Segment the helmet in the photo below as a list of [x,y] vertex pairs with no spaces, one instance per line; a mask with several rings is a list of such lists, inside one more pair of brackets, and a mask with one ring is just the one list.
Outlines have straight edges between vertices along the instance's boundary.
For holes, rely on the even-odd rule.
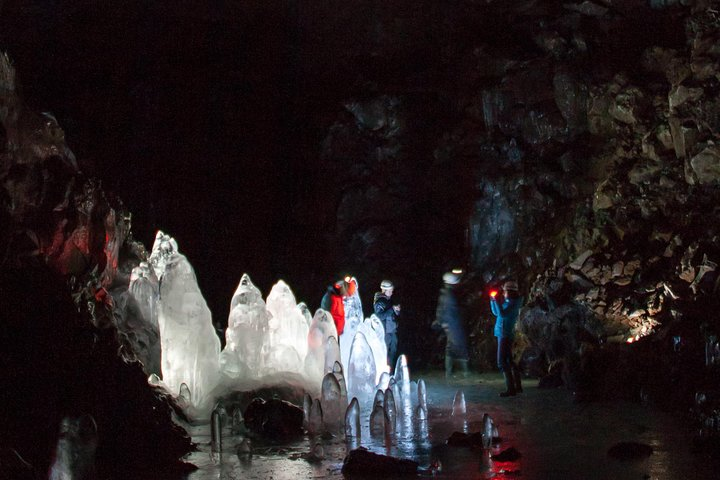
[[443,281],[445,284],[454,285],[458,283],[459,283],[460,279],[459,275],[452,272],[448,272],[443,275]]
[[518,284],[516,281],[508,280],[510,281],[506,281],[503,285],[503,290],[508,291],[513,291],[517,292],[519,289]]
[[383,280],[380,285],[380,288],[383,290],[390,289],[394,288],[394,284],[389,280]]

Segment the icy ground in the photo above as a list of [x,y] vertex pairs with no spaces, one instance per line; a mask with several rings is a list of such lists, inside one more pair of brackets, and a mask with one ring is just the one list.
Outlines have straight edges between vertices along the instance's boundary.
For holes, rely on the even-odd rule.
[[[368,437],[366,424],[360,444],[374,452],[416,460],[423,469],[437,459],[443,468],[434,478],[470,479],[511,478],[553,480],[592,479],[642,479],[667,480],[685,478],[707,479],[716,477],[718,466],[691,451],[692,430],[675,417],[635,403],[600,403],[574,404],[572,394],[565,389],[539,390],[536,381],[525,381],[525,393],[515,398],[501,399],[496,395],[504,387],[499,374],[472,374],[467,380],[455,380],[448,386],[440,372],[416,372],[413,378],[426,380],[429,412],[428,435],[425,439],[418,431],[412,438],[398,438],[388,447],[381,440]],[[200,450],[186,459],[199,467],[186,480],[233,479],[294,480],[314,478],[342,479],[341,467],[348,448],[343,434],[323,441],[325,459],[313,462],[306,459],[313,445],[307,437],[292,444],[274,445],[253,441],[251,455],[236,452],[243,438],[225,433],[223,460],[214,462],[210,454],[210,426],[192,427],[191,433]],[[481,432],[483,413],[489,413],[497,425],[502,441],[490,450],[446,446],[445,441],[454,431]],[[621,461],[608,457],[607,452],[610,447],[621,441],[634,441],[653,446],[653,454],[641,460]],[[464,390],[467,406],[465,422],[451,416],[453,399],[458,389]],[[510,447],[516,448],[523,456],[515,462],[495,462],[489,457]]]

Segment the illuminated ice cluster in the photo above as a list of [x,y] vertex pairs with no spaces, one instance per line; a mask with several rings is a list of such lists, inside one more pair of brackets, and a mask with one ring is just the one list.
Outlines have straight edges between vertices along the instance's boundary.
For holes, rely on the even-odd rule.
[[130,292],[135,297],[148,321],[159,326],[162,350],[162,385],[175,396],[191,418],[200,419],[209,418],[211,408],[216,399],[232,391],[240,391],[282,383],[294,385],[316,396],[320,394],[325,404],[325,411],[340,422],[349,401],[356,396],[360,405],[368,403],[378,387],[387,388],[389,379],[383,326],[376,316],[364,319],[358,289],[345,300],[346,314],[346,328],[339,341],[335,325],[329,313],[319,308],[312,317],[306,305],[297,302],[289,286],[282,279],[274,285],[266,300],[247,274],[243,275],[231,300],[224,350],[220,351],[220,341],[214,329],[210,311],[201,293],[193,270],[174,239],[160,231],[156,236],[149,262],[142,264],[133,271]]

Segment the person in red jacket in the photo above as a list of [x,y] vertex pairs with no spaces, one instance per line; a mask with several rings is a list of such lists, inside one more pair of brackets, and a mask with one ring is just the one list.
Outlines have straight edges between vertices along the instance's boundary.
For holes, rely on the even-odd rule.
[[343,301],[343,297],[347,296],[348,292],[348,285],[344,280],[340,280],[329,286],[325,294],[322,299],[320,307],[321,308],[327,311],[332,315],[337,331],[338,337],[343,333],[345,322],[345,315]]

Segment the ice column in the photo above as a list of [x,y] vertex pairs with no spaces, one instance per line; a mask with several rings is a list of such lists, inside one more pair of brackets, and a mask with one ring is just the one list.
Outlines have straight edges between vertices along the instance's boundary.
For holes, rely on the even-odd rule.
[[141,262],[138,267],[133,268],[130,279],[129,290],[131,294],[138,304],[142,313],[144,319],[156,327],[158,327],[158,316],[157,305],[159,294],[159,281],[152,268],[147,262]]
[[323,412],[320,400],[316,398],[312,403],[310,409],[310,413],[309,415],[307,429],[310,434],[318,434],[322,432],[323,426]]
[[336,378],[338,382],[341,392],[341,403],[346,406],[347,402],[347,386],[342,366],[339,361],[336,361],[333,366],[333,370],[332,371]]
[[493,421],[489,414],[485,413],[483,416],[483,425],[482,438],[483,448],[490,448],[492,444],[494,425]]
[[362,324],[364,319],[361,301],[359,293],[359,285],[356,278],[352,277],[350,281],[355,283],[355,290],[352,295],[343,299],[345,315],[345,325],[343,334],[339,337],[339,344],[342,364],[346,370],[349,364],[350,351],[354,337],[360,324]]
[[[182,383],[186,383],[191,393],[191,404],[198,409],[197,415],[207,418],[213,400],[210,396],[218,381],[220,342],[215,332],[210,311],[200,291],[193,269],[185,257],[176,251],[171,251],[166,258],[154,259],[165,268],[160,281],[160,297],[158,317],[162,351],[162,367],[163,381],[172,392],[177,392]],[[153,252],[167,252],[154,245]]]
[[385,424],[385,417],[383,404],[376,402],[373,407],[372,412],[369,419],[369,425],[371,436],[381,436],[384,434]]
[[358,327],[356,335],[362,333],[365,337],[368,344],[371,348],[375,365],[376,376],[374,380],[374,384],[378,383],[381,375],[385,372],[389,372],[390,368],[387,364],[387,347],[384,340],[385,336],[383,324],[376,315],[372,315],[363,321]]
[[347,408],[345,415],[345,431],[346,437],[354,437],[359,438],[361,434],[360,423],[360,407],[357,398],[353,398]]
[[307,352],[307,338],[309,327],[302,311],[296,303],[296,299],[290,288],[284,281],[280,280],[272,288],[267,298],[267,310],[269,314],[269,321],[268,344],[271,348],[268,354],[268,364],[271,370],[282,371],[302,372],[302,364]]
[[391,435],[395,433],[396,423],[396,406],[395,399],[393,393],[391,389],[385,390],[383,409],[384,407],[385,433],[387,435]]
[[337,338],[337,330],[330,314],[324,310],[318,309],[313,318],[309,330],[307,342],[308,344],[308,351],[305,360],[305,373],[311,384],[320,384],[325,374],[325,361],[326,345],[328,338],[333,337]]
[[463,390],[458,390],[454,397],[452,415],[455,416],[461,416],[466,414],[466,404]]
[[357,397],[361,403],[368,402],[374,391],[376,373],[373,352],[368,343],[364,334],[358,331],[352,344],[348,370],[348,398]]
[[[95,477],[95,455],[98,442],[97,425],[93,417],[89,413],[78,418],[72,417],[64,417],[60,426],[60,432],[55,451],[54,459],[49,472],[49,480],[87,479]],[[4,478],[12,478],[12,473],[8,473],[4,465]]]
[[418,405],[416,411],[416,418],[420,420],[426,420],[428,415],[427,408],[427,399],[426,386],[424,380],[420,379],[418,382]]
[[231,300],[231,306],[226,333],[226,345],[221,355],[220,362],[222,373],[234,381],[264,376],[267,372],[265,365],[263,347],[266,343],[269,318],[265,303],[259,290],[254,285],[248,275],[244,273]]
[[323,416],[324,422],[328,425],[338,425],[341,419],[340,418],[344,405],[341,405],[341,390],[336,377],[333,373],[327,373],[323,379],[321,391]]

